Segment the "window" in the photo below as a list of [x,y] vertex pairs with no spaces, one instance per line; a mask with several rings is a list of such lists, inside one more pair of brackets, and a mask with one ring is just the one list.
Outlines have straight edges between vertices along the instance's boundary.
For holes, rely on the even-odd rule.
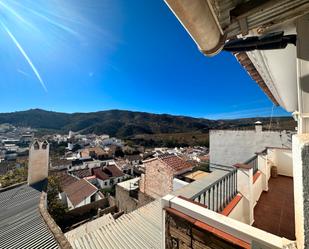
[[107,186],[107,182],[105,182],[104,185]]
[[34,150],[39,150],[40,147],[38,141],[37,141],[33,144]]
[[47,141],[44,141],[42,145],[42,149],[46,149],[48,144]]

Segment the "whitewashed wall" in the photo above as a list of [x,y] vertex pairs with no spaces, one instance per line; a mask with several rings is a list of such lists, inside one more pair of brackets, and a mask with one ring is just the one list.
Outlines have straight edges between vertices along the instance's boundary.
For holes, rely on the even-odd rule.
[[283,149],[269,149],[268,152],[268,158],[275,167],[276,165],[278,172],[278,174],[281,175],[292,177],[293,177],[293,167],[292,152],[291,150]]
[[284,131],[280,132],[274,131],[264,131],[262,132],[254,130],[210,130],[210,163],[220,164],[225,165],[233,165],[237,163],[242,163],[249,159],[250,157],[254,156],[256,152],[260,152],[266,148],[264,147],[280,147],[291,148],[291,134]]
[[241,199],[233,209],[228,216],[230,218],[232,218],[241,222],[248,224],[250,224],[249,215],[249,211],[248,213],[249,207],[249,203],[247,199],[245,198],[241,198]]
[[260,175],[257,179],[253,185],[253,198],[254,204],[253,203],[254,207],[257,203],[263,191],[263,182],[262,175]]

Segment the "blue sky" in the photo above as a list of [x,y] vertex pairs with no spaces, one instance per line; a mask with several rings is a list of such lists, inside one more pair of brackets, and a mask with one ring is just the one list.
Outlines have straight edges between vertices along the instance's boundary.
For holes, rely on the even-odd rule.
[[[21,5],[19,0],[0,0],[0,112],[8,112],[36,108],[64,112],[85,112],[112,109],[121,109],[161,113],[166,113],[218,119],[258,116],[270,116],[272,111],[272,103],[241,67],[232,55],[224,52],[213,58],[207,58],[200,53],[192,40],[162,0],[91,0],[24,0]],[[274,108],[274,115],[289,115],[280,108]]]

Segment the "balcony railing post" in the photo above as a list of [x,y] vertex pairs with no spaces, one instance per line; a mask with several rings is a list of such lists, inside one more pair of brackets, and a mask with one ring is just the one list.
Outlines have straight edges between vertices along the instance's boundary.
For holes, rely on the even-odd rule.
[[204,204],[211,210],[218,212],[223,210],[230,201],[234,198],[237,193],[237,169],[234,168],[223,177],[214,182],[206,188],[192,197],[192,199]]
[[208,192],[208,202],[207,206],[210,207],[210,195],[211,189],[209,189]]

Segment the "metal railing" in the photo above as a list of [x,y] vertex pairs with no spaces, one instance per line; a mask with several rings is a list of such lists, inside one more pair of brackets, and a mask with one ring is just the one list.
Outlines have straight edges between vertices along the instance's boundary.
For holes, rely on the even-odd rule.
[[221,212],[227,205],[237,194],[237,170],[238,169],[234,168],[224,176],[194,195],[193,195],[191,199],[207,206],[211,210],[217,212]]
[[246,161],[244,164],[246,164],[252,167],[253,169],[253,176],[258,170],[258,155],[256,155]]

